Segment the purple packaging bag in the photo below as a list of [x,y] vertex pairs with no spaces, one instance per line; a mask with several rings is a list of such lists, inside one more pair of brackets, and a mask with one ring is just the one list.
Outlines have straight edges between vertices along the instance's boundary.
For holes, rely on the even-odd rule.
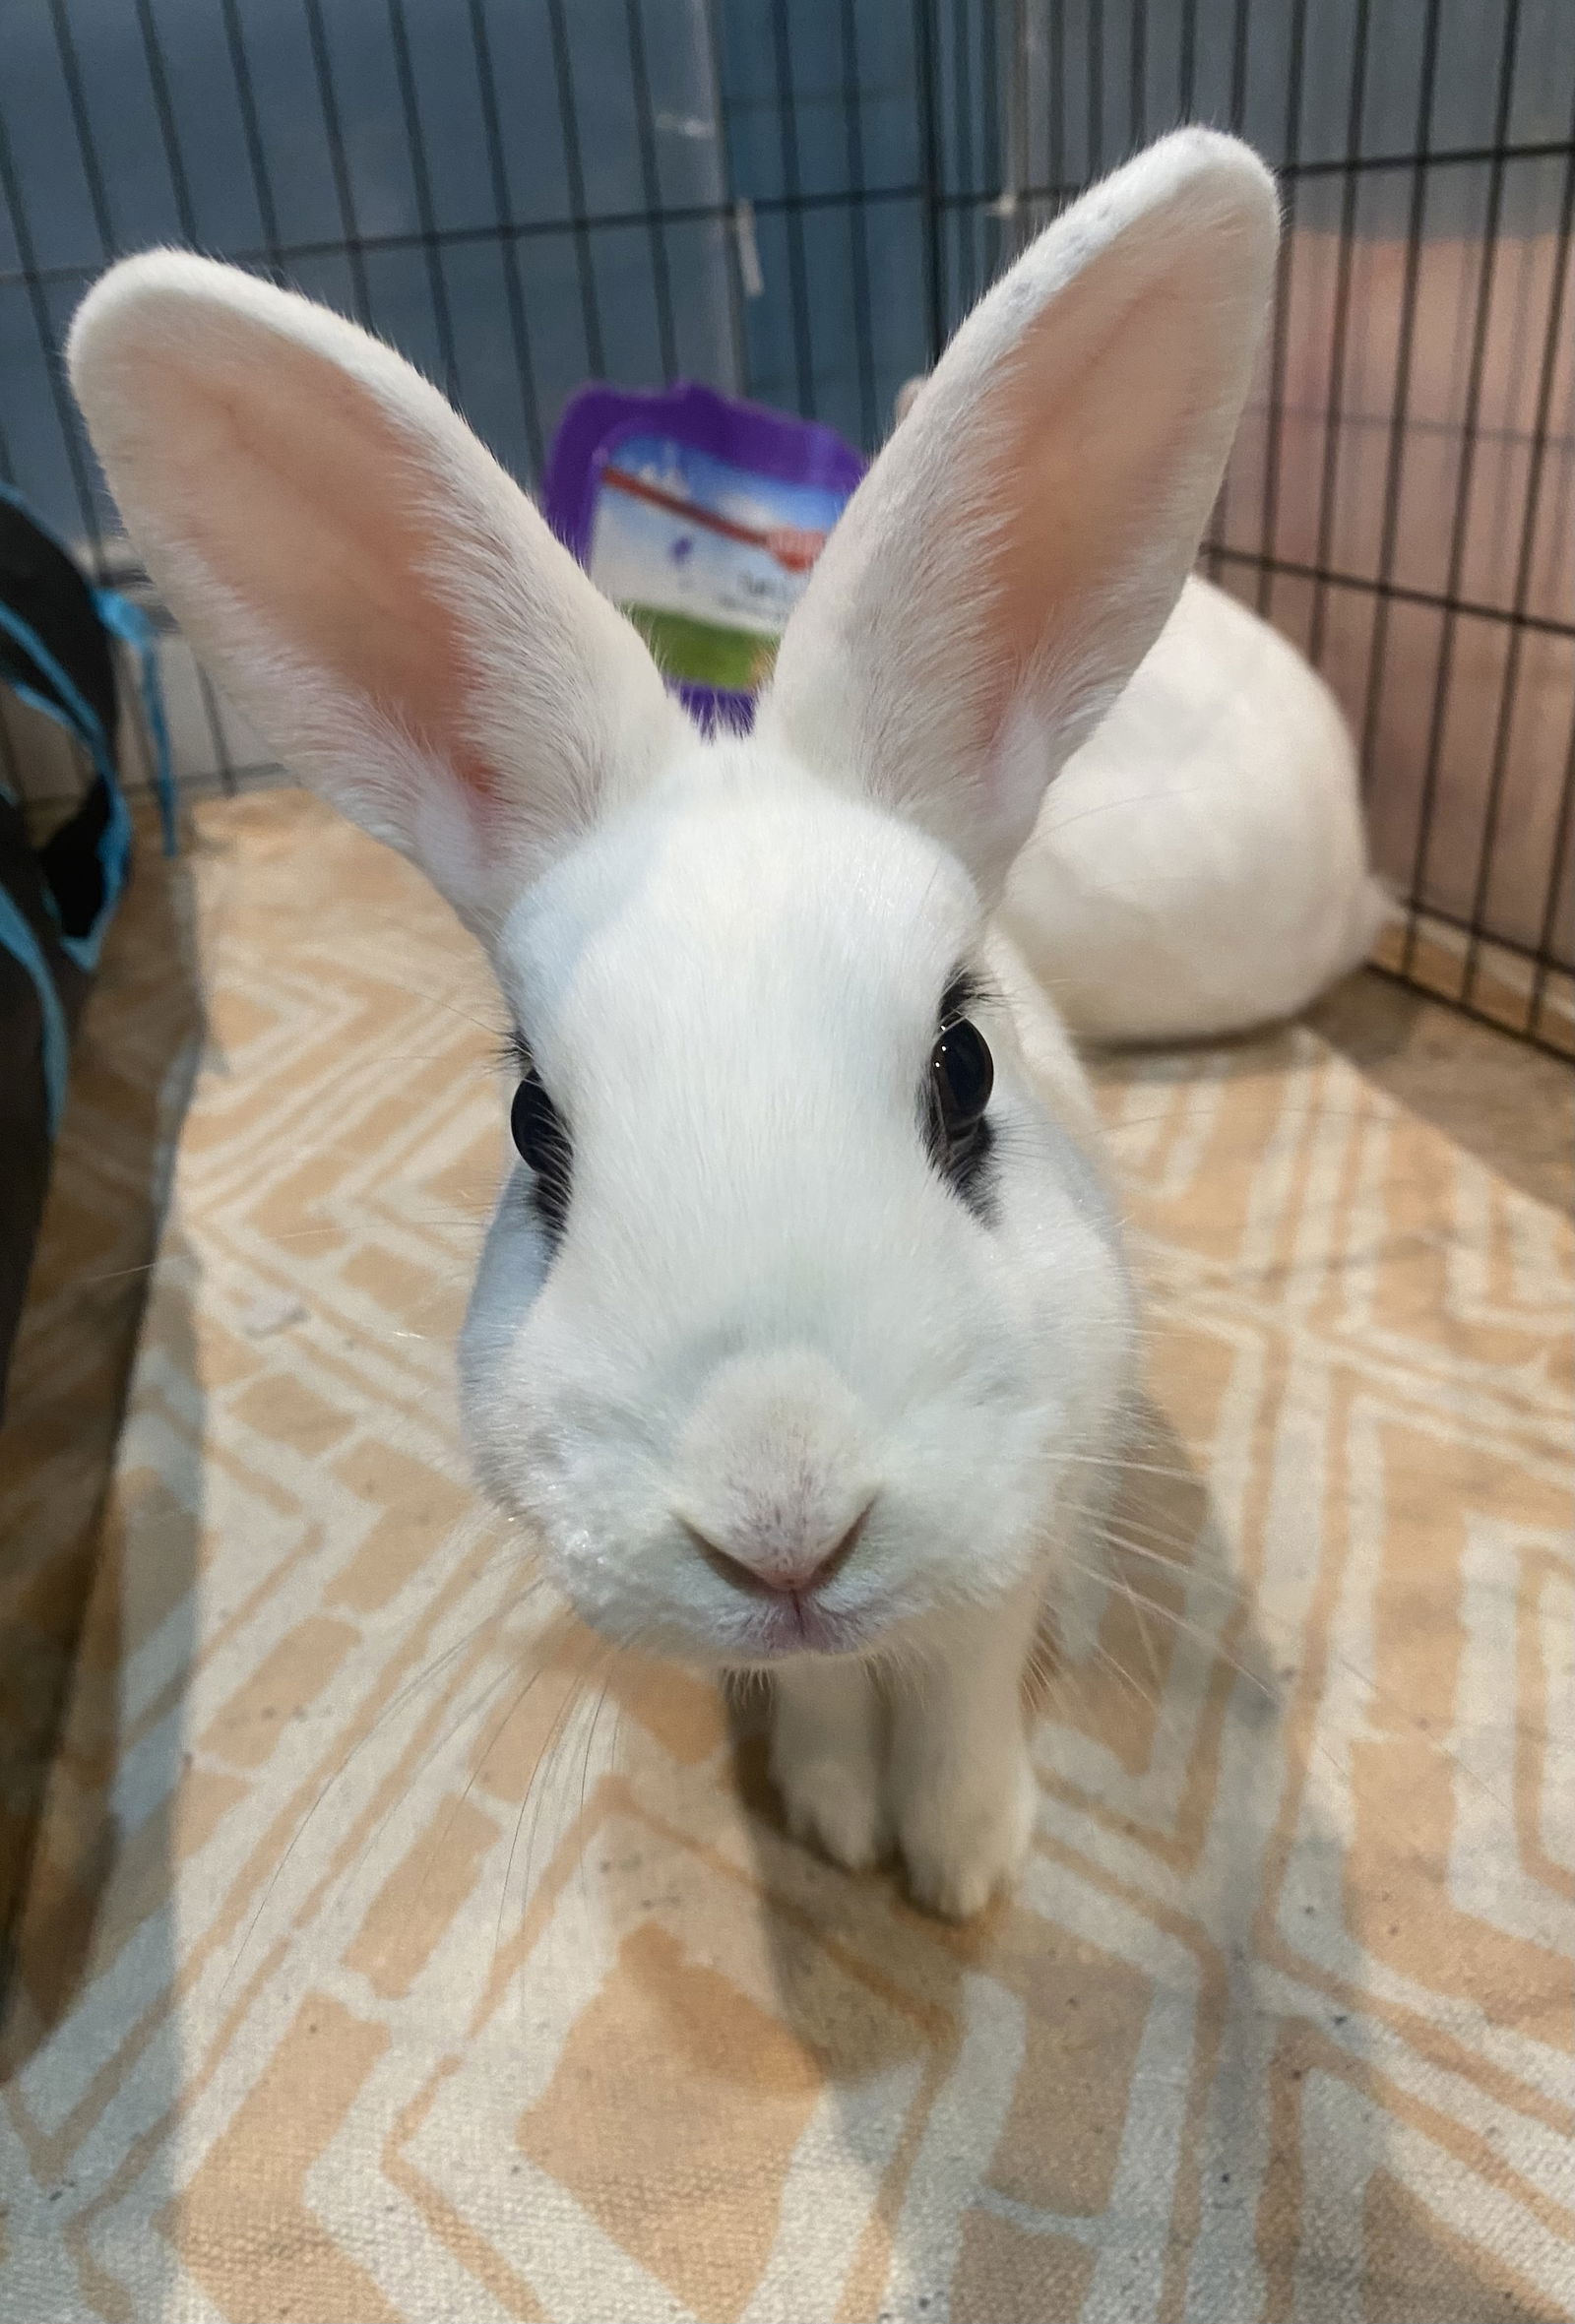
[[542,497],[547,521],[599,586],[641,629],[675,691],[703,724],[748,725],[786,621],[830,530],[864,473],[865,461],[833,431],[686,382],[664,393],[584,387],[566,405],[548,460]]

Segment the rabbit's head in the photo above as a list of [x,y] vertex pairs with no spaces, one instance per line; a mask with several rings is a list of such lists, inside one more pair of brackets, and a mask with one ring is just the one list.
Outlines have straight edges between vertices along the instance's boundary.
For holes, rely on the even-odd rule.
[[284,762],[424,869],[488,950],[517,1034],[516,1162],[493,1217],[461,1352],[469,1429],[487,1485],[532,1525],[581,1611],[615,1636],[735,1665],[794,1651],[893,1650],[946,1608],[1021,1582],[1057,1500],[1121,1394],[1130,1329],[1115,1231],[1095,1173],[1027,1072],[985,956],[986,919],[1049,782],[1155,640],[1192,560],[1241,404],[1272,272],[1276,208],[1265,171],[1233,142],[1192,130],[1166,140],[1086,196],[1034,244],[965,323],[835,531],[790,623],[752,735],[702,739],[667,694],[645,647],[435,391],[376,341],[323,309],[202,258],[158,253],[120,264],[89,294],[71,336],[71,375],[130,534],[201,654]]

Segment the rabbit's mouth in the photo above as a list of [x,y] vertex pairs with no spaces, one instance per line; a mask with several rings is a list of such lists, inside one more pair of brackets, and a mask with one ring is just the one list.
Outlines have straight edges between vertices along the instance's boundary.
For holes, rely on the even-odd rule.
[[753,1609],[747,1625],[729,1629],[724,1658],[731,1666],[777,1663],[796,1655],[860,1655],[871,1651],[885,1627],[871,1609],[846,1610],[825,1606],[812,1592],[789,1592]]

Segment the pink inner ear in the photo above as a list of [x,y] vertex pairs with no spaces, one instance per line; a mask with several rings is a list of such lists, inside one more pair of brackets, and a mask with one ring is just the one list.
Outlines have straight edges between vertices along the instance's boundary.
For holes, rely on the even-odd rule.
[[986,742],[998,734],[1026,678],[1077,694],[1083,681],[1099,685],[1107,665],[1125,678],[1123,598],[1141,622],[1143,598],[1156,580],[1144,543],[1168,541],[1170,506],[1193,459],[1197,404],[1217,391],[1218,359],[1206,340],[1212,321],[1180,249],[1171,275],[1157,287],[1136,265],[1126,285],[1112,280],[1120,254],[1067,285],[1024,336],[1003,388],[991,399],[988,422],[996,440],[987,506],[1000,519],[988,556],[994,582],[991,622],[1006,644],[978,705]]
[[444,523],[464,522],[458,506],[447,510],[430,451],[360,381],[307,347],[275,338],[260,361],[252,337],[244,348],[198,364],[181,363],[178,347],[160,352],[158,406],[178,470],[165,505],[176,510],[176,528],[211,571],[305,664],[324,673],[330,689],[363,697],[477,792],[495,796],[494,773],[467,739],[467,698],[475,677],[462,624],[433,578]]

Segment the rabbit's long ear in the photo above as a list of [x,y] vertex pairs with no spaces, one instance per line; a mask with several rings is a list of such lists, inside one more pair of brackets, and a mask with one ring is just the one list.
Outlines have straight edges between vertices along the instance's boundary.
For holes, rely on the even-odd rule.
[[70,376],[131,537],[200,655],[282,760],[377,835],[416,859],[472,925],[487,933],[521,883],[609,799],[637,787],[688,730],[635,631],[594,588],[531,505],[436,391],[383,345],[333,313],[237,271],[188,254],[155,253],[120,263],[94,285],[73,323]]
[[1094,726],[1161,631],[1192,563],[1240,413],[1270,292],[1279,219],[1271,177],[1246,147],[1209,131],[1172,134],[1094,189],[1040,235],[962,326],[837,526],[783,640],[761,728],[838,781],[856,783],[914,816],[959,852],[991,896],[1033,824],[1047,781]]

